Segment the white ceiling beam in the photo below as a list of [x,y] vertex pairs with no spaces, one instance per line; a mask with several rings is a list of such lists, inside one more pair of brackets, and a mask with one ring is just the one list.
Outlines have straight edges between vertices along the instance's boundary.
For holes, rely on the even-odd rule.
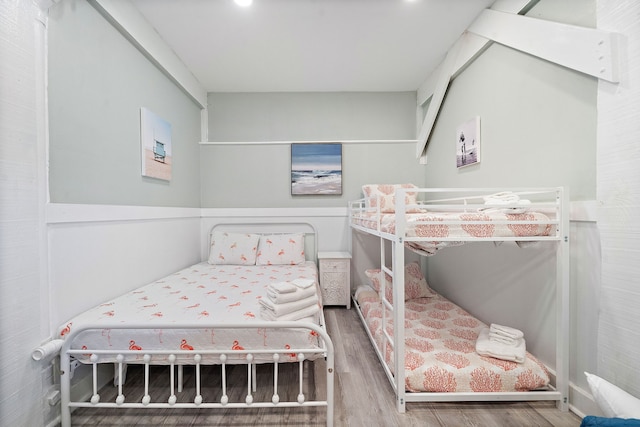
[[469,27],[468,31],[501,44],[524,52],[571,69],[611,82],[618,82],[617,52],[618,34],[596,29],[582,27],[485,9]]
[[456,43],[456,58],[453,66],[441,64],[417,90],[418,110],[429,101],[428,109],[418,135],[417,154],[421,163],[426,164],[426,150],[433,127],[446,93],[441,91],[442,87],[447,88],[451,80],[465,68],[492,43],[496,42],[555,63],[598,78],[613,82],[618,82],[618,56],[619,34],[527,17],[517,14],[529,10],[539,0],[497,0],[490,9],[485,9]]
[[[491,41],[486,38],[473,35],[465,34],[465,39],[458,54],[458,58],[452,76],[453,77],[457,76],[466,66],[491,44]],[[540,0],[496,0],[491,7],[492,10],[497,10],[502,12],[516,14],[523,13],[535,5]],[[438,66],[418,89],[418,105],[421,106],[425,104],[433,94],[437,81],[436,77],[440,77],[440,69],[442,64]]]
[[[426,102],[430,101],[424,120],[419,131],[416,154],[422,164],[427,164],[426,149],[437,116],[446,95],[446,91],[451,80],[458,74],[491,44],[491,40],[465,32],[456,42],[442,63],[417,90],[418,111]],[[492,6],[492,9],[514,14],[523,13],[537,3],[540,0],[496,0]],[[451,50],[455,50],[455,54],[451,54]],[[432,78],[437,75],[437,79]]]
[[129,1],[115,0],[89,0],[90,4],[142,53],[179,87],[202,109],[207,109],[207,93],[200,83],[177,56],[168,46],[133,4]]
[[[439,78],[437,80],[425,118],[422,124],[418,138],[417,151],[416,153],[417,157],[422,157],[423,155],[438,113],[440,109],[453,74],[458,52],[463,38],[461,37],[448,52],[446,57],[440,68]],[[426,157],[420,161],[422,164],[426,164]]]

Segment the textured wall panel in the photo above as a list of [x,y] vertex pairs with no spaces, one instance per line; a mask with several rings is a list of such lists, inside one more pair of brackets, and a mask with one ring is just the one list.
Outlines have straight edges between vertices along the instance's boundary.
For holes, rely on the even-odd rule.
[[640,3],[634,0],[599,0],[598,5],[598,27],[604,30],[614,30],[623,34],[625,42],[622,49],[621,82],[616,85],[604,82],[599,82],[598,107],[598,157],[597,172],[598,226],[601,234],[602,250],[602,277],[598,335],[598,374],[636,396],[640,396],[640,369],[637,364],[640,359],[640,280],[640,252],[638,245],[640,238],[640,226],[637,220],[640,207],[640,169],[637,164],[640,159],[640,11]]
[[44,29],[41,12],[33,1],[8,0],[0,2],[0,110],[0,358],[3,367],[0,371],[0,426],[34,426],[46,424],[44,413],[44,386],[41,377],[43,367],[30,359],[31,352],[45,337],[40,329],[48,313],[41,311],[43,297],[40,270],[42,266],[41,249],[42,223],[40,203],[42,184],[40,178],[43,165],[40,153],[44,143],[38,132],[39,126],[43,121],[44,94],[38,90],[44,80],[44,58],[40,53],[44,45]]

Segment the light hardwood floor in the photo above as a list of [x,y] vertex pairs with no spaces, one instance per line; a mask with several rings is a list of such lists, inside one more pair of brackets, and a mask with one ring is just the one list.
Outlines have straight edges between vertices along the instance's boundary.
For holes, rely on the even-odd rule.
[[[581,421],[574,413],[558,411],[553,402],[443,403],[408,403],[406,413],[401,414],[396,411],[392,389],[383,371],[354,309],[336,308],[325,308],[327,327],[336,347],[335,404],[334,425],[339,426],[452,426],[456,427],[475,426],[533,426],[578,427]],[[247,411],[228,409],[220,411],[203,409],[195,410],[178,410],[86,409],[82,408],[75,411],[72,418],[73,426],[131,426],[136,425],[189,426],[321,426],[326,424],[326,414],[323,408],[308,408],[254,409]],[[132,367],[127,378],[127,400],[142,398],[142,368]],[[281,384],[291,383],[292,388],[282,393],[297,394],[297,372],[294,365],[281,365]],[[305,383],[305,394],[324,393],[325,388],[322,376],[311,371]],[[100,391],[103,400],[115,400],[116,391],[114,387],[108,386]],[[167,379],[158,378],[158,386],[152,385],[158,394],[165,393],[168,399]],[[201,394],[217,396],[219,385],[212,379],[210,388],[204,387]],[[230,399],[239,399],[246,391],[246,384],[229,392]],[[260,377],[269,378],[271,367],[262,366],[258,368],[258,384],[262,383]],[[203,378],[220,378],[214,366],[208,374],[203,371]],[[185,383],[192,381],[193,371],[185,368]],[[193,400],[193,392],[187,390],[180,399]],[[257,393],[272,393],[270,387],[259,388]],[[317,372],[322,370],[323,361],[316,361]]]

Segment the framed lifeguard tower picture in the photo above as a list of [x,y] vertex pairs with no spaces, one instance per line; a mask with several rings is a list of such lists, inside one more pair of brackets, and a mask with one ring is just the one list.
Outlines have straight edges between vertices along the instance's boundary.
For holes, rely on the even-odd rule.
[[140,111],[141,135],[141,143],[142,175],[148,177],[169,181],[171,180],[172,162],[171,124],[151,111],[143,107]]

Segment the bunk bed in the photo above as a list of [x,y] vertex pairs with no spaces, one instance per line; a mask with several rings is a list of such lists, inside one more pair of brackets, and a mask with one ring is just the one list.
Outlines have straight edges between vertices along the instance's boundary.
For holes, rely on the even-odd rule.
[[[349,220],[352,231],[379,237],[381,268],[366,270],[369,285],[359,286],[353,296],[354,304],[394,391],[398,411],[405,412],[406,402],[444,401],[553,400],[562,411],[568,411],[569,245],[568,194],[563,188],[498,189],[492,188],[420,188],[408,185],[363,185],[364,198],[349,202]],[[514,242],[520,247],[543,241],[553,241],[556,254],[556,362],[554,379],[549,369],[527,352],[524,358],[510,361],[479,355],[474,345],[487,326],[464,310],[434,291],[427,285],[417,264],[405,264],[405,249],[429,257],[446,247],[485,241],[496,242]],[[518,371],[515,377],[505,375]]]
[[[59,327],[59,336],[63,427],[71,425],[71,411],[75,408],[146,408],[241,409],[245,408],[326,407],[327,425],[333,425],[333,345],[326,331],[318,284],[316,231],[312,224],[270,224],[221,224],[214,227],[209,235],[210,247],[208,260],[189,267],[102,304],[76,316]],[[267,294],[279,284],[290,287],[295,284],[311,291],[297,310],[276,311],[276,317],[264,313]],[[299,395],[287,401],[278,392],[278,363],[298,363]],[[321,360],[325,367],[326,392],[311,396],[303,394],[304,369],[313,369],[314,360]],[[72,399],[70,381],[74,371],[83,364],[91,366],[93,394],[82,399]],[[138,401],[125,398],[127,365],[143,364],[145,393]],[[118,389],[116,402],[102,402],[99,393],[98,368],[100,364],[114,364],[114,384]],[[159,401],[148,388],[157,364],[169,367],[169,400]],[[202,392],[201,368],[206,365],[220,365],[221,387],[215,394]],[[180,397],[183,390],[183,369],[186,365],[195,370],[194,399],[189,402]],[[273,378],[270,384],[257,384],[256,364],[273,364]],[[246,395],[237,401],[226,393],[232,382],[246,384]],[[264,401],[257,401],[256,386],[274,390]],[[231,365],[246,365],[246,369],[231,369]],[[298,290],[288,289],[289,295]]]

